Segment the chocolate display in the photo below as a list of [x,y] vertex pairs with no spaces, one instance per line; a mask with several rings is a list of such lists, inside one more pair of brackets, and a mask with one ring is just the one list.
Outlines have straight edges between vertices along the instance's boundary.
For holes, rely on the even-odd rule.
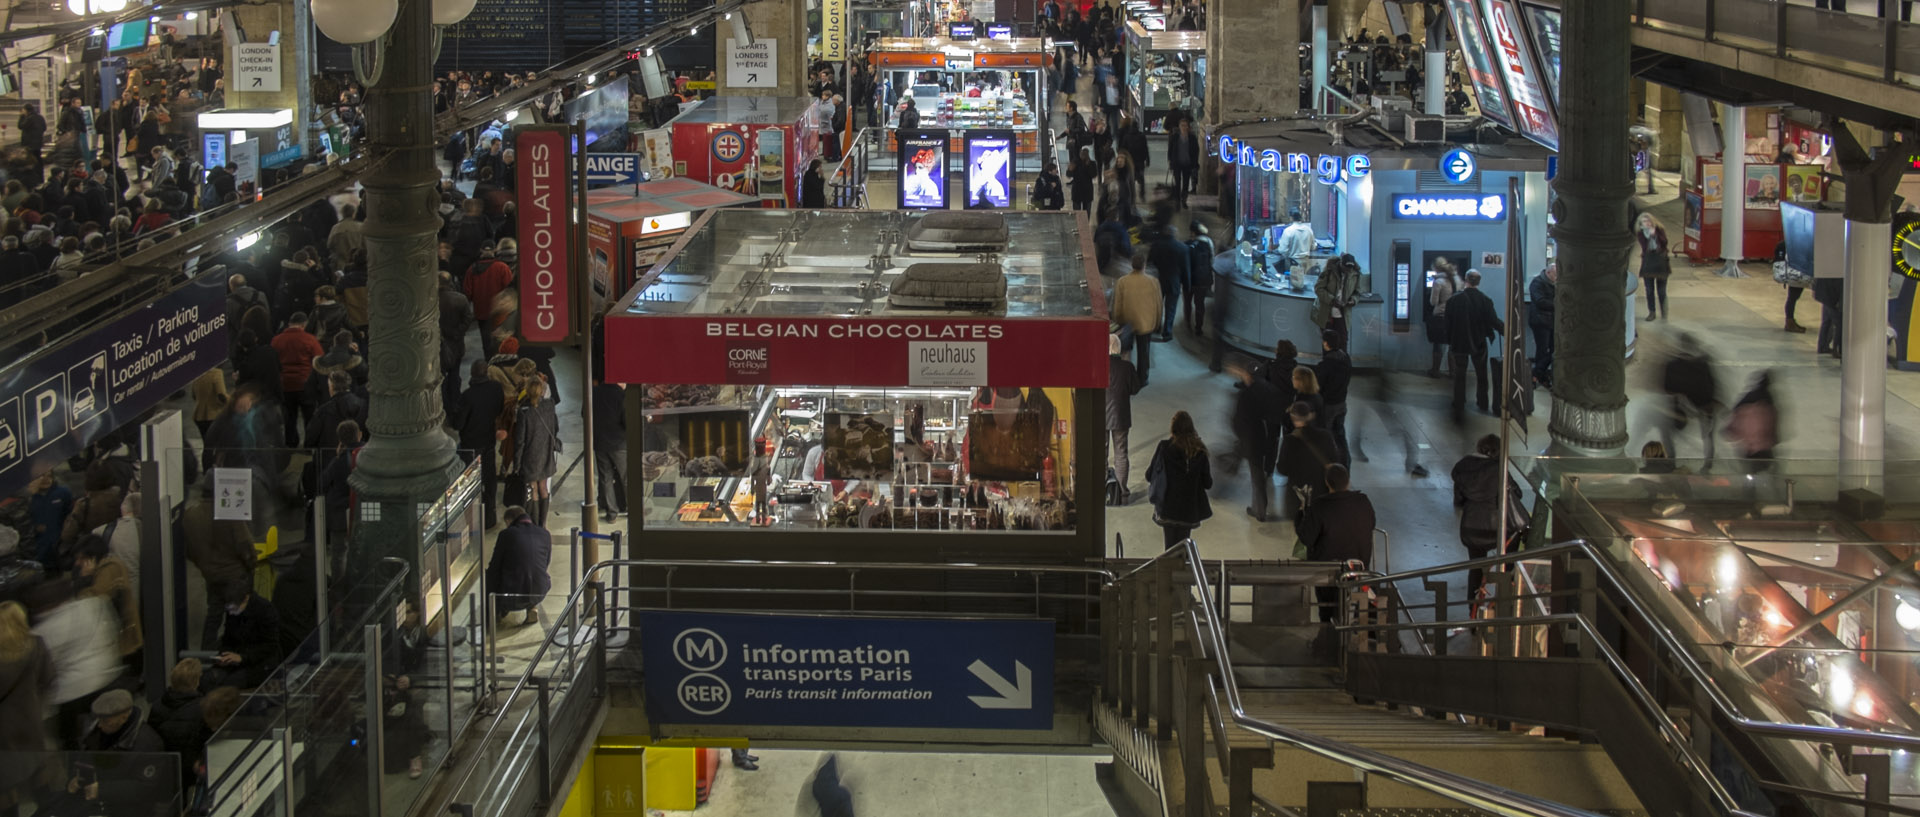
[[825,417],[824,471],[827,478],[837,480],[877,480],[890,478],[893,470],[893,452],[892,414],[888,413],[877,414],[828,412]]

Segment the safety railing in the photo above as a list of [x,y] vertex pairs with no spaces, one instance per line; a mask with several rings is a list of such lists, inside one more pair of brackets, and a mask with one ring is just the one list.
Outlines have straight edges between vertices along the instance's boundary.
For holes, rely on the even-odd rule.
[[1909,0],[1861,1],[1856,4],[1866,10],[1879,10],[1880,15],[1824,9],[1783,0],[1635,0],[1634,23],[1650,28],[1685,32],[1705,40],[1747,47],[1783,58],[1807,61],[1890,82],[1913,83],[1920,75],[1920,26],[1911,23],[1912,4]]
[[[1708,663],[1714,652],[1733,649],[1733,644],[1702,644],[1679,636],[1652,608],[1606,550],[1584,539],[1534,549],[1388,575],[1372,574],[1343,582],[1346,589],[1387,588],[1414,581],[1441,586],[1432,604],[1403,605],[1397,613],[1404,616],[1431,609],[1436,620],[1413,622],[1386,615],[1387,623],[1351,623],[1338,628],[1365,645],[1399,641],[1386,634],[1415,632],[1439,654],[1534,658],[1577,656],[1601,660],[1664,738],[1668,749],[1729,814],[1753,806],[1753,787],[1806,799],[1886,810],[1890,813],[1920,813],[1891,803],[1886,788],[1885,755],[1853,754],[1855,747],[1905,752],[1920,749],[1920,735],[1757,718],[1734,698],[1762,704],[1766,697],[1730,694],[1724,682],[1741,676],[1729,673],[1727,662]],[[1810,781],[1773,781],[1746,762],[1730,765],[1725,750],[1738,745],[1758,745],[1782,740],[1815,750],[1769,754],[1777,767],[1798,757],[1811,760],[1802,770],[1824,779],[1825,788],[1804,785]],[[1443,577],[1465,571],[1486,571],[1494,590],[1478,607],[1485,617],[1449,619]],[[1525,567],[1545,564],[1560,585],[1541,588]],[[1866,774],[1866,791],[1834,790],[1833,783],[1853,774]],[[1684,724],[1671,719],[1670,706],[1694,713]],[[1838,758],[1829,766],[1820,747],[1833,747]],[[1462,643],[1454,637],[1464,632],[1479,635]]]
[[[823,599],[846,599],[845,611],[861,613],[860,599],[898,599],[904,591],[860,584],[861,573],[973,573],[1067,577],[1098,584],[1110,583],[1113,574],[1099,567],[954,563],[614,559],[597,563],[581,573],[576,588],[554,614],[550,605],[534,599],[543,630],[530,655],[509,686],[491,692],[491,713],[480,736],[463,743],[460,764],[452,769],[429,814],[496,815],[519,814],[554,797],[572,756],[587,736],[585,730],[604,696],[612,653],[635,642],[631,614],[645,608],[619,600],[657,595],[678,610],[698,609],[672,603],[673,593],[715,594],[720,598],[748,593],[765,598],[810,598],[809,603],[792,608],[821,613]],[[771,570],[845,573],[844,586],[814,590],[675,584],[678,571],[698,569],[706,573]],[[1037,581],[1030,592],[912,591],[918,597],[1032,599],[1036,611],[1049,600],[1076,599],[1092,610],[1098,596],[1045,591]],[[503,606],[497,596],[491,607],[496,611],[525,605],[527,600]],[[780,605],[760,603],[752,607],[766,612]]]
[[1179,735],[1178,754],[1183,772],[1185,815],[1215,814],[1210,776],[1204,769],[1208,741],[1230,794],[1226,813],[1239,817],[1253,813],[1252,773],[1258,765],[1272,762],[1271,747],[1234,747],[1230,729],[1241,729],[1281,744],[1469,806],[1507,817],[1591,817],[1593,813],[1250,716],[1238,688],[1221,621],[1212,601],[1215,596],[1196,546],[1189,539],[1118,579],[1103,592],[1103,609],[1117,611],[1102,617],[1106,682],[1101,689],[1102,703],[1164,741]]
[[834,168],[827,184],[828,194],[827,198],[830,206],[842,209],[865,209],[869,204],[866,188],[869,178],[871,156],[878,142],[885,137],[885,128],[870,126],[859,130],[854,136],[846,153]]

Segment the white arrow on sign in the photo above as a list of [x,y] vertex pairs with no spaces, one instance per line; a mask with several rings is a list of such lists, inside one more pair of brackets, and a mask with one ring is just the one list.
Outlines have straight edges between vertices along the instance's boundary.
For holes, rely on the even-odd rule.
[[976,660],[968,668],[970,672],[984,682],[996,692],[999,696],[969,696],[970,700],[983,709],[1032,709],[1032,671],[1023,663],[1015,660],[1015,672],[1017,683],[1011,683],[981,660]]

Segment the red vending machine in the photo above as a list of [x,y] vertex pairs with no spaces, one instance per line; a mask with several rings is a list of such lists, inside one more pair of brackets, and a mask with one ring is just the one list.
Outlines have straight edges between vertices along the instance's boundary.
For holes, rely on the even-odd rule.
[[673,119],[669,124],[672,131],[674,177],[694,180],[738,193],[757,196],[763,207],[797,207],[801,179],[810,161],[820,154],[816,101],[808,98],[768,97],[712,97]]

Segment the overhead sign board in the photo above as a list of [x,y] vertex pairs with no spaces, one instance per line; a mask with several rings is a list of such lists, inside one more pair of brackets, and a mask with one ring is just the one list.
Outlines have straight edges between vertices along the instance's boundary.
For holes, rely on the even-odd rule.
[[724,69],[724,80],[727,86],[739,88],[777,88],[778,60],[778,43],[774,39],[755,37],[753,43],[742,45],[732,38],[725,39],[727,59]]
[[1464,58],[1465,64],[1482,116],[1500,125],[1513,128],[1513,118],[1506,93],[1497,72],[1485,28],[1481,24],[1480,13],[1474,0],[1446,0]]
[[640,155],[636,153],[593,153],[584,156],[586,181],[587,187],[633,184],[640,182]]
[[281,89],[280,45],[266,43],[240,43],[233,48],[233,69],[234,75],[230,90],[245,92],[278,93]]
[[1491,55],[1504,80],[1515,117],[1512,126],[1523,135],[1551,149],[1559,149],[1559,134],[1547,88],[1546,79],[1540,70],[1528,41],[1516,4],[1509,0],[1483,0],[1486,27],[1491,39]]
[[229,341],[225,313],[225,280],[194,283],[25,364],[11,366],[0,375],[0,496],[22,492],[33,474],[55,467],[107,432],[123,426],[227,358]]
[[821,29],[822,59],[831,62],[838,62],[846,59],[850,33],[848,25],[848,0],[822,0],[820,5],[821,13]]
[[655,724],[1045,730],[1053,727],[1053,622],[1044,620],[944,620],[665,612],[640,612],[646,710]]
[[515,130],[517,156],[518,234],[522,248],[518,281],[521,299],[521,336],[525,342],[552,344],[568,343],[574,335],[574,294],[570,274],[574,225],[570,215],[571,143],[571,129],[567,126],[524,126]]

